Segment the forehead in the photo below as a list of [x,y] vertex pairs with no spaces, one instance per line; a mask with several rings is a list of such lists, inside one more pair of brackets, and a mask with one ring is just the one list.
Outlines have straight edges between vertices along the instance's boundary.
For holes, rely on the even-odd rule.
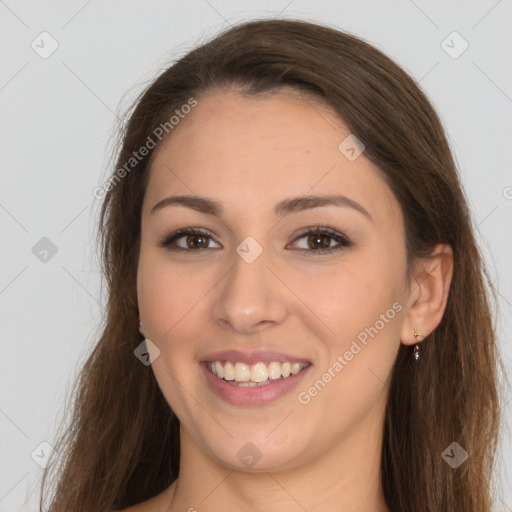
[[146,197],[153,204],[167,195],[184,193],[211,197],[225,204],[225,209],[236,215],[253,211],[268,212],[283,198],[325,194],[343,194],[360,203],[378,218],[386,217],[395,222],[400,216],[399,207],[391,191],[375,167],[363,154],[351,162],[338,147],[351,133],[331,107],[293,91],[285,90],[263,95],[249,96],[233,91],[214,92],[198,98],[198,105],[183,119],[170,136],[158,149],[152,163]]

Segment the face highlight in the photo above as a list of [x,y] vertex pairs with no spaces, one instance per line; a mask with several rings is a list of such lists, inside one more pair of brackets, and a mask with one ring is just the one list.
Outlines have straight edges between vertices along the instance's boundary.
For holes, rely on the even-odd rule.
[[[198,104],[159,149],[153,161],[143,205],[140,255],[137,279],[139,310],[146,336],[162,351],[152,367],[162,392],[181,422],[182,438],[191,450],[228,467],[248,470],[247,455],[256,461],[254,472],[291,468],[321,459],[335,461],[338,449],[346,454],[351,443],[380,443],[388,382],[399,346],[408,290],[403,220],[399,205],[377,169],[363,154],[351,162],[338,147],[350,134],[340,119],[326,106],[304,98],[292,91],[248,97],[233,91],[218,91],[198,99]],[[248,377],[266,385],[227,388]],[[264,360],[248,360],[256,352]],[[280,372],[278,390],[273,379]]]

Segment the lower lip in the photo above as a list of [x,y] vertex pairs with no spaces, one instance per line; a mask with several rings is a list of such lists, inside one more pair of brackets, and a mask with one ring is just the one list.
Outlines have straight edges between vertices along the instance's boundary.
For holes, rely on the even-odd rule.
[[279,379],[262,386],[248,387],[241,387],[230,384],[226,381],[214,375],[208,368],[206,362],[201,362],[200,364],[214,392],[227,403],[240,406],[256,406],[268,404],[280,398],[297,386],[300,381],[311,366],[306,367],[296,374],[288,377]]

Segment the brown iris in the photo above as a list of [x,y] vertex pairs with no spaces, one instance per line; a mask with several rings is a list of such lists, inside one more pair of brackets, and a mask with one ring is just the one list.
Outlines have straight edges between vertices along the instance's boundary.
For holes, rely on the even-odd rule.
[[[308,238],[308,244],[312,248],[318,249],[322,249],[329,248],[330,244],[331,236],[315,233],[317,234],[311,234]],[[310,244],[318,244],[320,245],[315,247]]]
[[[186,241],[187,247],[192,248],[207,248],[208,246],[208,236],[202,235],[192,234],[188,236],[187,235]],[[199,240],[199,243],[194,243],[193,240]]]

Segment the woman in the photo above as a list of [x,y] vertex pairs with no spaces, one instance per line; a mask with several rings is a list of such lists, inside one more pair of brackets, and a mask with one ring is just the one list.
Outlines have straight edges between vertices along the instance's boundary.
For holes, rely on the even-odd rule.
[[49,511],[298,510],[391,511],[491,511],[491,480],[498,427],[497,355],[484,268],[447,140],[435,111],[411,78],[385,55],[359,39],[330,28],[301,21],[266,20],[240,24],[187,54],[163,73],[139,98],[125,129],[115,171],[104,189],[100,231],[109,296],[104,332],[81,373],[72,424],[61,440],[60,452],[65,456]]

